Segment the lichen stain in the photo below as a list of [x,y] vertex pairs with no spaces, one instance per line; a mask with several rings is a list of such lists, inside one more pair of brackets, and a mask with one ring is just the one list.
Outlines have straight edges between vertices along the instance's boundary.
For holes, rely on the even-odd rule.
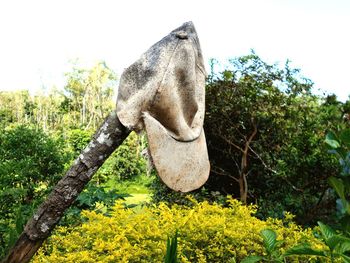
[[107,146],[111,146],[113,145],[113,141],[109,138],[109,134],[106,134],[102,132],[98,137],[97,140],[100,144],[106,144]]
[[49,229],[49,228],[46,223],[42,223],[42,224],[40,228],[41,232],[44,233],[48,231]]

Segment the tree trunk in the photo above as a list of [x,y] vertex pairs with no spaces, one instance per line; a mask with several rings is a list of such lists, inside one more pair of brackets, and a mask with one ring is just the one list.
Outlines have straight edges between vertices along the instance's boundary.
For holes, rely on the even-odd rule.
[[76,198],[98,169],[110,155],[124,140],[128,135],[130,131],[125,128],[120,122],[115,111],[108,116],[87,147],[82,152],[75,162],[67,172],[65,176],[61,179],[48,197],[40,206],[32,218],[28,222],[16,243],[2,263],[24,263],[29,262],[32,257],[40,247],[43,242],[49,235],[64,214],[65,210],[73,203]]
[[240,196],[240,200],[243,204],[247,204],[248,190],[248,186],[246,176],[248,176],[244,173],[240,174],[239,180]]
[[248,154],[250,145],[254,137],[256,136],[257,132],[257,127],[253,120],[252,121],[253,127],[254,129],[248,140],[246,141],[244,149],[242,153],[241,165],[239,181],[240,191],[240,198],[242,203],[245,204],[247,203],[248,189],[247,177],[248,173]]

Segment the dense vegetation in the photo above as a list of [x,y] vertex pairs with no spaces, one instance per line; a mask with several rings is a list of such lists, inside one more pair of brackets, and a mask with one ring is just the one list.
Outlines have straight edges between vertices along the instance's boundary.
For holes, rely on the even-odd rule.
[[289,211],[296,215],[298,223],[307,224],[312,224],[324,216],[329,216],[334,202],[325,195],[328,188],[327,178],[339,174],[337,162],[329,156],[323,143],[326,132],[342,125],[344,112],[340,105],[328,105],[326,100],[319,98],[311,94],[312,82],[301,77],[298,71],[289,67],[287,62],[282,70],[276,66],[267,64],[260,60],[257,55],[253,54],[230,61],[232,66],[224,71],[221,76],[212,76],[209,80],[207,87],[207,112],[205,125],[213,174],[208,187],[214,187],[222,192],[235,193],[244,203],[253,202],[259,205],[259,214],[264,218],[270,216],[282,218],[284,211]]
[[120,203],[116,204],[110,216],[106,216],[92,212],[83,212],[88,221],[77,227],[73,228],[59,227],[56,233],[39,253],[33,262],[149,262],[161,262],[165,254],[166,238],[177,230],[180,241],[178,248],[181,262],[233,262],[234,258],[238,263],[248,255],[254,253],[262,254],[264,250],[262,239],[258,232],[266,228],[273,229],[277,232],[278,240],[286,240],[280,248],[280,254],[300,242],[307,240],[312,243],[312,248],[324,248],[323,244],[313,236],[311,230],[303,230],[291,221],[292,217],[288,213],[284,221],[273,219],[262,221],[251,215],[257,210],[252,206],[243,206],[236,200],[228,199],[227,207],[206,202],[197,203],[194,199],[189,199],[190,206],[175,205],[171,207],[161,202],[158,206],[151,206],[143,209],[141,213],[136,213],[129,209],[125,209]]
[[[265,63],[255,53],[231,60],[230,67],[219,73],[214,62],[207,84],[205,129],[211,165],[210,179],[204,187],[188,195],[171,192],[157,178],[147,157],[147,143],[144,135],[132,133],[101,168],[61,221],[61,225],[36,259],[39,263],[52,256],[50,263],[64,258],[84,256],[94,262],[101,260],[110,261],[99,253],[106,253],[112,257],[116,253],[140,262],[152,257],[161,259],[165,252],[167,236],[175,232],[176,225],[189,220],[191,228],[179,228],[179,257],[181,262],[227,262],[232,259],[239,262],[246,256],[253,255],[263,261],[264,249],[259,232],[265,228],[275,229],[278,239],[287,238],[286,244],[278,246],[277,254],[281,256],[289,248],[302,241],[309,241],[310,246],[302,250],[294,249],[297,253],[314,251],[319,257],[321,252],[341,258],[334,252],[337,247],[345,247],[350,230],[350,181],[350,100],[344,103],[338,101],[335,95],[323,97],[313,95],[311,81],[302,77],[298,70],[290,68],[288,62],[282,67]],[[113,89],[116,85],[116,75],[103,63],[99,63],[91,69],[83,69],[76,66],[66,76],[66,84],[63,90],[52,89],[33,95],[26,91],[0,92],[0,258],[5,254],[23,228],[24,223],[89,141],[93,133],[114,105]],[[310,229],[302,229],[289,221],[290,213],[295,215],[295,221],[305,227],[313,227],[320,221],[321,231],[330,225],[337,230],[330,230],[336,237],[341,236],[341,240],[332,247],[315,239]],[[231,195],[244,204],[255,204],[257,209],[251,217],[252,208],[242,206],[232,200],[227,204],[226,195]],[[133,227],[137,221],[141,231],[121,234],[118,229],[125,231]],[[116,223],[114,232],[101,232],[96,230]],[[68,243],[79,237],[83,245]],[[145,206],[134,206],[144,201],[152,201]],[[114,206],[116,199],[124,199],[118,205]],[[231,236],[239,228],[240,236]],[[158,221],[159,225],[152,223],[150,219]],[[122,242],[131,246],[120,247]],[[244,216],[236,212],[245,210]],[[224,217],[227,224],[220,224]]]

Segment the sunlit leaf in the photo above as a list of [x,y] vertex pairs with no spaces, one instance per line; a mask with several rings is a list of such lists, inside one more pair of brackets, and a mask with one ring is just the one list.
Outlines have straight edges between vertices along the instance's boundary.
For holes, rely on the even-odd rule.
[[344,254],[346,252],[350,251],[350,238],[348,241],[340,239],[339,239],[337,244],[334,249],[334,252],[340,254]]
[[331,131],[329,131],[326,136],[325,142],[332,148],[336,148],[340,147],[340,145],[338,141],[339,141],[335,133]]
[[324,257],[325,255],[325,253],[324,252],[320,250],[316,250],[312,248],[311,248],[309,244],[301,244],[287,250],[284,256],[302,255],[315,256],[320,256]]
[[342,131],[339,136],[340,139],[345,145],[350,146],[350,129],[346,129]]
[[[331,250],[334,250],[335,253],[340,253],[338,252],[342,250],[348,251],[347,248],[349,247],[345,244],[348,243],[349,243],[350,246],[350,239],[340,235],[335,235],[326,240],[326,244],[330,247]],[[344,248],[343,246],[344,243]],[[336,250],[338,249],[339,251]],[[343,253],[342,251],[341,253]]]
[[350,257],[346,255],[341,255],[342,258],[344,263],[350,263]]
[[325,239],[327,240],[332,237],[336,235],[337,234],[334,229],[333,229],[327,225],[322,223],[323,222],[318,222],[318,224],[320,228],[322,234]]
[[260,256],[251,255],[253,256],[249,256],[245,258],[240,262],[242,263],[255,263],[260,261],[264,258]]
[[342,179],[334,177],[330,177],[328,180],[329,183],[336,192],[341,199],[345,199],[345,188]]
[[274,230],[269,229],[265,229],[261,231],[262,238],[263,236],[264,245],[267,251],[270,253],[274,250],[277,244],[276,237],[277,239],[277,235]]

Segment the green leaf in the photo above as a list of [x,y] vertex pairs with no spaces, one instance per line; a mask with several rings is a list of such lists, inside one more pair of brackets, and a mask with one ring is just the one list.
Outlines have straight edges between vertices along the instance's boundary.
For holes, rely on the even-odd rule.
[[345,199],[345,188],[343,182],[340,178],[332,177],[331,177],[327,179],[329,183],[336,192],[341,199]]
[[342,200],[343,205],[346,210],[346,212],[349,216],[350,214],[350,204],[347,200],[343,199]]
[[164,260],[165,263],[176,263],[177,261],[177,244],[178,232],[176,229],[175,235],[170,239],[168,236],[167,243],[167,247],[166,254]]
[[311,248],[309,244],[301,244],[287,250],[284,255],[285,256],[301,255],[316,256],[320,256],[324,257],[326,256],[324,252],[320,250],[316,250],[312,248]]
[[350,129],[346,129],[342,131],[339,136],[340,139],[345,145],[350,146]]
[[277,234],[273,230],[269,229],[265,229],[261,231],[262,238],[263,236],[264,245],[268,253],[271,254],[271,253],[276,247],[277,243],[276,238],[277,238]]
[[350,235],[350,215],[347,215],[343,217],[340,221],[343,232],[348,233],[349,237]]
[[342,259],[343,259],[344,263],[350,263],[350,257],[346,255],[341,255]]
[[336,149],[340,147],[340,145],[338,141],[334,140],[329,140],[327,139],[325,140],[326,144],[327,144],[332,148]]
[[330,238],[336,235],[336,234],[335,230],[328,226],[329,225],[323,224],[323,223],[319,221],[318,224],[320,228],[322,234],[326,241]]
[[233,78],[233,72],[229,71],[230,70],[226,70],[221,74],[223,74],[224,80],[229,81],[231,81]]
[[331,132],[328,132],[326,136],[325,143],[329,145],[330,147],[335,149],[340,147],[340,145],[338,141],[338,139],[334,132],[330,131]]
[[[349,251],[350,245],[350,238],[348,238],[344,236],[338,235],[337,235],[330,237],[326,242],[327,244],[331,249],[333,251],[336,253],[340,253],[341,254],[347,251]],[[344,252],[341,252],[342,251]]]
[[338,243],[334,249],[335,254],[336,253],[343,254],[346,252],[350,251],[350,238],[349,241],[343,241]]
[[263,257],[254,255],[250,255],[252,256],[249,256],[245,258],[240,262],[242,263],[255,263],[260,261],[264,258]]
[[346,177],[344,177],[342,178],[345,189],[347,189],[350,195],[350,176]]
[[333,131],[329,131],[326,135],[326,139],[333,140],[337,140],[338,141],[339,140],[337,136]]

